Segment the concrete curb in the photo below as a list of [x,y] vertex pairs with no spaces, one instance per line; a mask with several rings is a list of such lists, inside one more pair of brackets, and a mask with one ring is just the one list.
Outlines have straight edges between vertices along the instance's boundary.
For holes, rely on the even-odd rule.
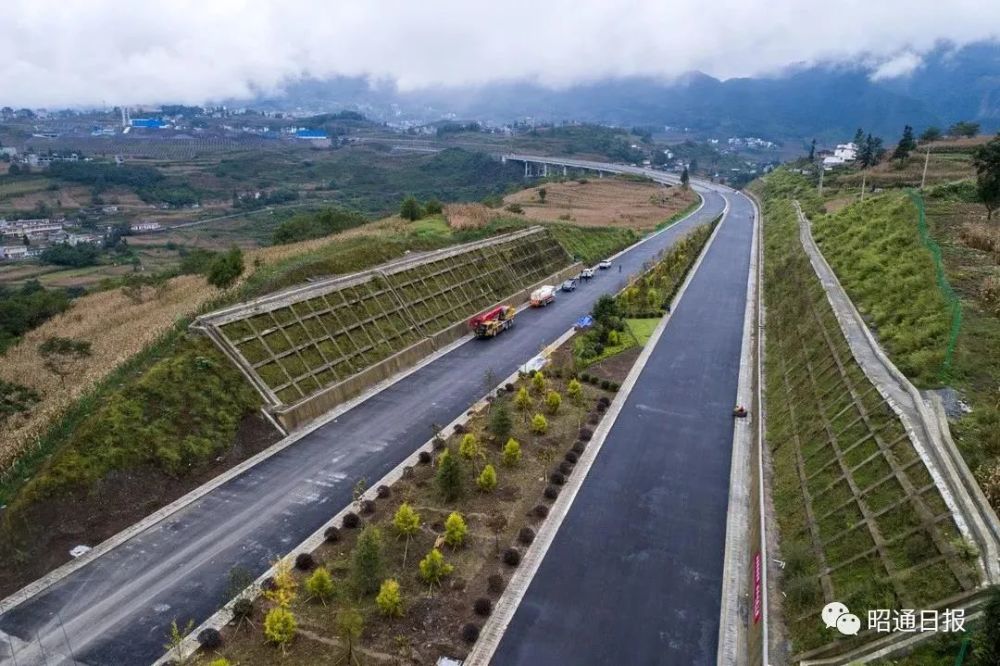
[[[722,587],[717,655],[717,664],[723,665],[738,664],[746,660],[746,626],[736,619],[740,617],[740,599],[746,589],[749,529],[750,477],[750,449],[753,438],[753,426],[757,418],[752,411],[755,369],[753,347],[756,338],[754,313],[758,310],[759,285],[758,280],[758,243],[759,219],[754,202],[748,198],[755,208],[753,240],[751,244],[738,387],[735,405],[747,405],[751,412],[746,419],[735,419],[733,438]],[[762,570],[767,566],[762,562]]]
[[721,219],[671,302],[670,312],[662,318],[622,385],[609,410],[596,429],[590,442],[578,461],[574,472],[551,507],[549,515],[538,530],[535,538],[496,604],[493,612],[484,625],[479,638],[464,663],[468,666],[484,666],[490,662],[509,624],[573,503],[620,412],[680,301],[726,219],[729,207],[728,200]]
[[[926,466],[964,537],[974,542],[980,551],[979,566],[984,585],[1000,582],[1000,542],[997,535],[1000,523],[981,493],[970,492],[968,481],[978,488],[962,457],[953,446],[949,447],[942,431],[947,431],[947,421],[941,422],[928,406],[910,381],[901,373],[884,352],[846,292],[812,236],[809,222],[796,201],[795,206],[799,220],[801,245],[806,252],[855,358],[865,374],[901,420],[916,450]],[[873,366],[866,351],[878,362]],[[861,340],[866,348],[858,349]],[[862,336],[851,335],[852,330]]]

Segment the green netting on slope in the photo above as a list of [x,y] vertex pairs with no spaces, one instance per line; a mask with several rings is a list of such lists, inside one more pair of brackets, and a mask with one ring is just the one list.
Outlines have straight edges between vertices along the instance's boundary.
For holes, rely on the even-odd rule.
[[950,309],[951,320],[944,361],[941,372],[941,381],[947,381],[950,377],[953,358],[958,336],[960,331],[962,318],[961,305],[958,297],[948,281],[943,264],[941,248],[937,242],[931,237],[927,223],[923,198],[919,192],[909,190],[909,196],[918,210],[918,228],[921,239],[932,255],[934,263],[937,283]]

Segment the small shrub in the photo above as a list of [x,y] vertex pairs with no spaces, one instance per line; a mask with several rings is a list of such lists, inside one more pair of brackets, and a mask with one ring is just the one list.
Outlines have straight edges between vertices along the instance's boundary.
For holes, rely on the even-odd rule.
[[355,529],[359,527],[361,523],[361,519],[355,512],[349,512],[345,514],[342,520],[342,527],[349,529]]
[[580,457],[575,451],[571,450],[566,453],[564,457],[565,461],[572,463],[576,463]]
[[534,434],[543,435],[548,431],[548,423],[546,418],[541,414],[537,414],[532,418],[531,425],[531,430]]
[[564,461],[559,464],[558,469],[562,474],[568,476],[572,472],[573,468],[573,464],[567,461]]
[[271,609],[266,615],[264,623],[264,633],[268,641],[276,645],[283,646],[288,644],[295,637],[297,630],[297,623],[293,614],[286,608],[280,606]]
[[518,410],[525,412],[531,408],[532,404],[532,400],[528,391],[525,387],[520,387],[514,400],[514,403]]
[[557,499],[560,491],[558,486],[552,485],[548,485],[543,492],[543,495],[546,499],[553,500]]
[[550,474],[548,478],[551,483],[560,486],[565,484],[566,479],[564,474],[560,471],[555,471]]
[[578,454],[582,454],[586,448],[586,442],[582,441],[576,441],[572,447],[572,451]]
[[546,388],[547,384],[544,374],[539,371],[534,374],[531,378],[531,383],[532,391],[539,395],[543,394]]
[[610,384],[610,390],[614,392],[618,392],[620,389],[620,383],[612,381]]
[[461,469],[458,461],[447,448],[441,455],[438,460],[438,470],[436,476],[436,482],[439,491],[446,501],[453,501],[460,497],[462,493]]
[[468,529],[466,522],[458,512],[452,512],[445,521],[445,530],[444,541],[453,548],[457,548],[463,545]]
[[378,486],[376,493],[377,497],[381,499],[388,499],[391,495],[391,490],[389,486],[383,484]]
[[596,413],[598,414],[602,414],[606,412],[607,408],[604,404],[598,403],[595,408]]
[[376,597],[376,603],[382,615],[388,617],[401,617],[404,613],[403,601],[402,596],[398,582],[393,579],[387,579],[382,582],[378,595]]
[[473,609],[476,614],[480,616],[487,617],[492,611],[492,601],[486,597],[478,597],[473,604]]
[[443,555],[438,549],[434,548],[419,562],[419,569],[421,577],[425,582],[432,586],[439,585],[441,580],[453,571],[453,566],[445,562]]
[[590,425],[597,425],[600,421],[601,415],[597,413],[592,413],[588,415],[587,423]]
[[461,634],[463,640],[469,644],[474,644],[478,638],[480,633],[480,629],[478,625],[471,623],[467,623],[462,627]]
[[[587,381],[592,385],[596,385],[600,383],[600,378],[596,376],[591,375]],[[603,346],[599,344],[595,346],[595,350],[598,355],[603,352]]]
[[237,599],[232,608],[233,616],[235,620],[239,621],[249,619],[253,614],[253,602],[250,598],[244,598]]
[[291,566],[287,559],[281,559],[273,563],[274,574],[270,577],[271,583],[268,589],[264,592],[264,596],[278,606],[287,607],[295,600],[298,583],[292,573]]
[[515,387],[513,383],[506,383],[504,386],[504,390],[508,393],[512,393],[515,391]]
[[394,515],[393,524],[396,530],[400,535],[410,537],[416,534],[420,530],[421,519],[419,514],[405,501],[398,509]]
[[214,628],[206,628],[199,633],[197,637],[199,643],[202,649],[207,650],[216,650],[222,646],[222,637],[219,631]]
[[505,581],[502,574],[496,573],[490,575],[487,580],[487,587],[489,592],[496,594],[498,594],[502,592],[505,586]]
[[539,519],[543,519],[547,517],[549,513],[549,507],[543,504],[540,504],[535,506],[532,510],[532,514]]
[[535,533],[533,529],[527,526],[520,529],[518,535],[518,541],[525,545],[530,545],[534,541],[535,537]]
[[593,433],[592,431],[586,428],[581,428],[578,435],[579,439],[585,442],[589,442],[592,439]]
[[578,380],[572,379],[567,386],[567,395],[575,404],[579,404],[582,398],[582,386]]
[[586,382],[589,383],[592,376],[588,373],[581,373],[579,377],[579,378],[582,382]]
[[295,561],[295,568],[301,571],[310,571],[315,568],[316,564],[315,559],[311,553],[302,552],[297,555]]
[[469,433],[464,435],[460,443],[459,449],[459,453],[463,458],[470,459],[475,458],[479,453],[479,447],[478,442],[474,434]]
[[502,555],[502,559],[504,563],[510,566],[517,566],[521,560],[521,553],[516,548],[511,547],[504,550]]
[[335,592],[332,577],[328,570],[324,567],[318,567],[306,580],[304,585],[306,590],[310,597],[317,599],[325,603],[333,598]]
[[601,396],[597,401],[597,404],[602,405],[605,407],[609,406],[611,402],[609,398],[605,396]]
[[331,543],[337,543],[340,539],[340,531],[336,526],[331,526],[325,530],[324,535],[326,542]]
[[374,513],[376,508],[376,505],[374,501],[369,499],[365,499],[360,502],[360,510],[362,514],[366,515],[370,515]]
[[445,449],[446,443],[444,439],[436,435],[432,440],[432,449],[435,451],[439,451]]
[[497,477],[495,469],[492,464],[487,464],[483,469],[477,479],[477,485],[481,491],[488,493],[493,491],[497,485]]
[[611,383],[610,380],[604,379],[606,380],[601,380],[600,385],[601,388],[605,390],[610,390]]
[[432,460],[432,456],[431,453],[425,450],[421,450],[418,455],[418,462],[421,464],[430,464]]
[[518,441],[512,438],[508,440],[504,446],[502,454],[502,463],[506,466],[515,466],[520,462],[522,453],[520,445]]
[[553,390],[551,390],[547,393],[545,402],[546,404],[546,409],[550,415],[555,415],[558,411],[561,405],[562,399],[559,393]]
[[208,661],[208,666],[232,666],[230,661],[224,657],[220,657],[209,662]]
[[465,425],[461,423],[459,423],[454,426],[453,431],[454,433],[459,435],[467,433],[468,431]]

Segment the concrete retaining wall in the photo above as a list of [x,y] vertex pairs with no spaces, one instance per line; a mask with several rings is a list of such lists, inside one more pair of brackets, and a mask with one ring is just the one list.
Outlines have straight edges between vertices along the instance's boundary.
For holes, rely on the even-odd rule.
[[[274,409],[273,413],[287,431],[292,431],[324,414],[338,405],[362,393],[369,388],[408,368],[412,367],[428,355],[468,335],[469,331],[467,321],[460,321],[439,332],[416,343],[354,375],[290,406]],[[520,306],[527,302],[533,290],[544,284],[557,284],[576,275],[582,270],[582,264],[575,263],[527,289],[519,291],[510,297],[484,310],[501,305]]]

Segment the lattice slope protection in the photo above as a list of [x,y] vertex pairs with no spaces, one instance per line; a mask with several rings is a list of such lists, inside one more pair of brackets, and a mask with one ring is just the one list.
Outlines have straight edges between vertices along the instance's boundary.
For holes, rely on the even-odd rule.
[[406,258],[356,274],[333,278],[277,293],[200,317],[195,326],[207,331],[228,356],[236,362],[273,407],[293,405],[471,317],[475,313],[508,298],[571,264],[571,257],[543,227],[534,227],[518,232]]

